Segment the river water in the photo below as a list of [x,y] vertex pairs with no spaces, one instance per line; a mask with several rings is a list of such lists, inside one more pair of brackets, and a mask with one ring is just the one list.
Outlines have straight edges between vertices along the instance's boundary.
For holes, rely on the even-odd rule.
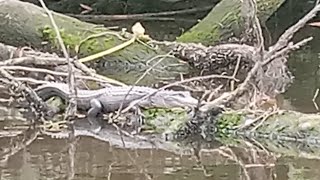
[[[28,180],[47,179],[73,179],[86,180],[101,179],[124,180],[153,179],[191,179],[205,179],[228,180],[243,179],[264,180],[275,179],[279,180],[296,179],[320,179],[319,165],[320,163],[319,148],[301,144],[286,145],[261,142],[244,141],[236,145],[218,146],[214,148],[200,148],[200,150],[190,154],[181,154],[155,149],[148,149],[138,150],[112,146],[106,141],[88,136],[80,136],[73,139],[54,139],[38,133],[37,129],[24,128],[12,129],[16,123],[20,124],[22,122],[10,116],[20,116],[17,110],[6,110],[0,109],[0,125],[2,129],[0,135],[0,179],[24,179]],[[318,79],[320,43],[320,28],[307,27],[297,34],[295,41],[312,34],[315,38],[309,45],[291,55],[288,62],[290,69],[295,75],[295,81],[284,96],[291,108],[304,112],[318,112],[312,100],[320,82]],[[275,18],[268,23],[270,29],[272,41],[277,38],[282,30],[300,17],[294,16],[297,10],[288,8],[279,12]],[[320,103],[320,96],[316,102]],[[284,152],[279,154],[271,152]]]

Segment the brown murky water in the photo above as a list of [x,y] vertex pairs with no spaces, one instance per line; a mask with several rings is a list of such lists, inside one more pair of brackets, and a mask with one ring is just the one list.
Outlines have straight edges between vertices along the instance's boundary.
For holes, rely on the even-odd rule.
[[[0,141],[1,146],[0,157],[0,179],[28,179],[32,180],[45,179],[77,179],[81,180],[100,179],[125,180],[148,179],[209,179],[226,180],[245,179],[264,180],[275,179],[279,180],[296,179],[319,179],[320,175],[318,168],[320,162],[318,156],[309,156],[309,154],[318,154],[313,152],[302,153],[290,156],[276,156],[272,153],[260,149],[257,151],[250,148],[246,148],[231,146],[224,146],[213,149],[202,149],[197,153],[184,155],[156,149],[148,149],[138,150],[112,146],[106,141],[102,141],[91,137],[81,136],[71,139],[53,139],[34,130],[21,129],[17,130],[9,129],[1,130]],[[13,120],[0,123],[1,127],[9,127],[14,124],[22,121],[16,121]],[[233,159],[228,156],[236,157],[238,159]]]
[[[88,136],[79,136],[73,139],[54,139],[42,134],[35,130],[21,129],[13,130],[6,127],[12,127],[12,123],[22,123],[8,116],[19,116],[17,111],[12,110],[0,109],[0,179],[24,179],[28,180],[53,179],[73,179],[86,180],[101,179],[124,180],[153,179],[183,179],[198,180],[205,179],[228,180],[243,179],[264,180],[275,179],[279,180],[296,179],[320,179],[320,174],[319,170],[320,158],[316,148],[307,152],[298,150],[302,145],[291,147],[292,153],[280,156],[261,150],[256,152],[249,148],[240,148],[229,146],[225,146],[214,149],[201,149],[198,153],[184,155],[157,149],[148,149],[140,150],[111,146],[108,141]],[[299,111],[308,112],[318,112],[311,100],[319,84],[318,76],[319,60],[318,54],[320,51],[319,46],[320,42],[318,36],[320,29],[314,28],[308,28],[299,34],[296,39],[310,35],[316,35],[314,40],[306,47],[295,53],[290,57],[289,64],[291,69],[296,77],[295,82],[284,96],[290,104]],[[277,26],[270,30],[276,38],[282,28]],[[230,151],[236,154],[232,154],[239,159],[230,159]],[[288,9],[292,15],[295,11]],[[286,24],[281,22],[277,23]]]

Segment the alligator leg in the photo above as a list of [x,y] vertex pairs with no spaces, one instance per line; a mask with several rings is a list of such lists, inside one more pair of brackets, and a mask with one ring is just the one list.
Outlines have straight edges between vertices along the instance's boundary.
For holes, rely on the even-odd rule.
[[92,99],[90,102],[90,106],[92,107],[88,110],[87,115],[88,118],[94,118],[98,116],[98,113],[99,115],[102,111],[102,105],[99,100],[95,99]]
[[95,132],[93,133],[97,133],[101,130],[102,126],[102,122],[100,121],[99,117],[87,117],[87,119],[91,127],[90,126],[90,131]]
[[102,105],[99,100],[95,99],[93,99],[90,102],[90,106],[92,107],[88,110],[87,114],[87,118],[89,122],[93,129],[91,130],[95,133],[99,132],[102,127],[101,123],[98,116],[102,111],[103,106]]

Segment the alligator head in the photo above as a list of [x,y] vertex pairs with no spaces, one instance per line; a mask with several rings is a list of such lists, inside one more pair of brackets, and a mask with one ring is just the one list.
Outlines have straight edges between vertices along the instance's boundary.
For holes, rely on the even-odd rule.
[[186,91],[160,91],[150,98],[152,105],[158,107],[164,107],[168,108],[177,107],[195,107],[199,104],[198,100],[191,96],[190,92]]

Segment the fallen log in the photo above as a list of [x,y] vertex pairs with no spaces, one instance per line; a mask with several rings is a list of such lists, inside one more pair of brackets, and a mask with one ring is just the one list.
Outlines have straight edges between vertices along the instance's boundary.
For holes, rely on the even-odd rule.
[[[188,65],[171,56],[163,57],[167,52],[160,48],[153,48],[134,41],[131,45],[103,57],[98,63],[94,63],[92,67],[104,72],[105,75],[116,74],[110,77],[116,77],[122,81],[132,81],[140,76],[144,70],[148,69],[157,61],[152,58],[158,55],[162,56],[159,64],[151,69],[154,69],[148,73],[152,74],[144,78],[140,83],[145,84],[155,83],[160,79],[169,79],[188,72]],[[0,33],[3,34],[1,41],[7,45],[22,46],[28,45],[38,49],[50,49],[58,46],[49,18],[41,8],[29,3],[22,2],[17,0],[0,0],[0,10],[3,14],[0,14],[0,21],[5,23],[0,23]],[[110,30],[110,29],[97,26],[93,24],[82,22],[78,20],[58,13],[54,13],[55,20],[61,32],[64,42],[72,54],[76,52],[79,57],[85,56],[99,52],[127,42],[132,38],[132,34],[125,32],[124,33]],[[278,0],[272,3],[259,1],[260,14],[263,14],[264,19],[272,14],[282,2],[284,0]],[[240,2],[233,2],[237,4],[235,12],[231,6],[222,6],[227,8],[225,10],[220,5],[213,9],[221,9],[225,12],[235,13],[238,16],[240,16]],[[217,24],[223,24],[223,19],[216,18]],[[43,40],[50,44],[44,45]],[[233,34],[233,32],[228,32],[228,36]],[[121,76],[126,73],[128,76]],[[194,41],[199,42],[196,38]],[[220,33],[218,29],[216,33]],[[225,3],[225,0],[220,3]]]
[[[221,42],[227,42],[230,38],[235,37],[239,38],[245,36],[246,23],[246,19],[250,11],[242,1],[234,0],[222,0],[215,6],[207,16],[189,30],[177,38],[178,41],[188,43],[192,42],[195,43],[201,43],[205,45],[213,45],[217,44]],[[286,0],[257,0],[257,15],[261,23],[264,24],[268,19]]]
[[[8,45],[12,45],[17,47],[30,46],[34,48],[53,51],[59,46],[57,42],[56,37],[49,18],[43,9],[30,3],[23,2],[16,0],[0,0],[0,20],[2,23],[0,24],[1,42]],[[158,48],[154,48],[136,41],[130,45],[104,57],[101,61],[92,65],[92,67],[103,69],[105,73],[118,71],[117,77],[121,77],[117,80],[124,80],[128,77],[119,76],[130,71],[130,77],[136,78],[158,61],[160,61],[158,65],[149,72],[153,75],[145,77],[146,82],[154,81],[158,78],[171,78],[180,74],[188,72],[188,68],[187,64],[180,62],[178,59],[171,56],[165,56],[168,53]],[[70,17],[57,13],[52,13],[65,44],[69,49],[70,53],[82,57],[106,50],[130,41],[133,36],[131,33],[113,31],[107,28],[101,27],[94,24],[86,23]],[[155,58],[158,54],[162,57]]]

